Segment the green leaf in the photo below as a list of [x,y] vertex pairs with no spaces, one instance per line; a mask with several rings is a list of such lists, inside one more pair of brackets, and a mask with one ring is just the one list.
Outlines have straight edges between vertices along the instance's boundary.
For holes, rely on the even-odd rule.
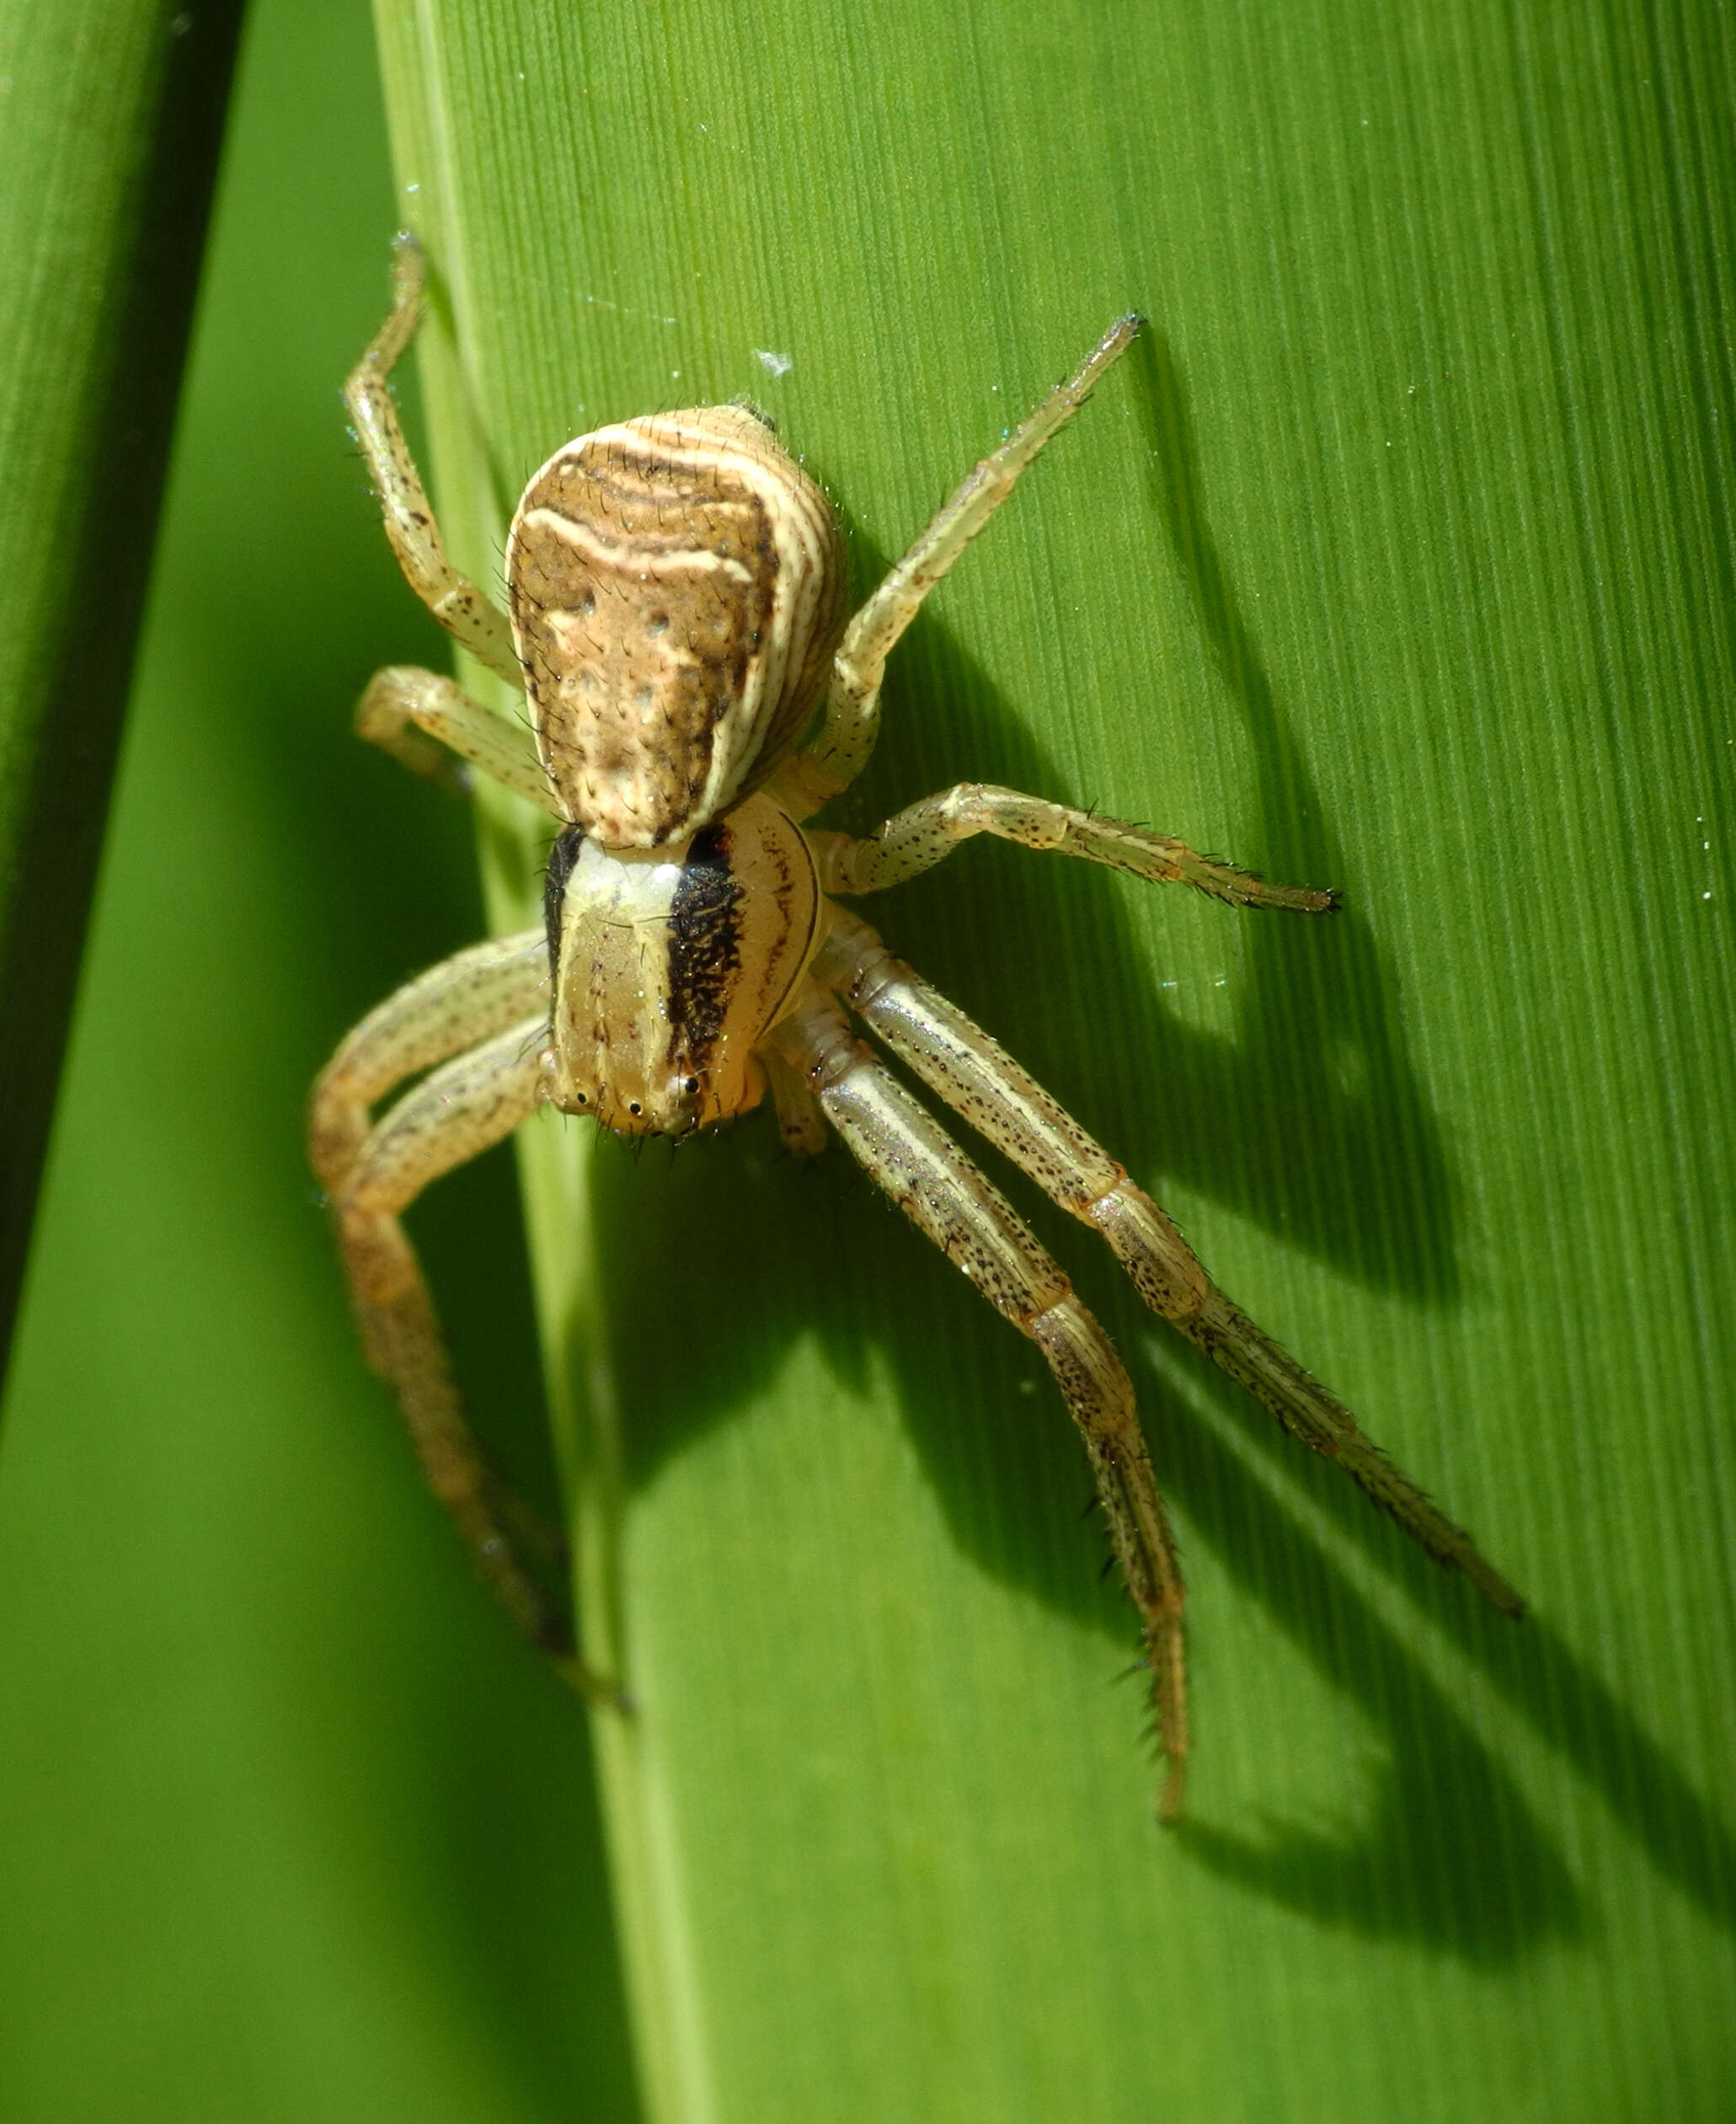
[[60,0],[51,8],[7,0],[0,7],[0,313],[8,322],[0,352],[0,1370],[3,1372],[75,987],[152,546],[240,17],[239,0],[179,12],[174,0]]
[[[126,745],[8,1400],[0,1474],[0,2113],[9,2124],[311,2124],[453,2123],[569,2116],[581,2074],[596,2115],[630,2115],[623,2018],[579,1707],[472,1580],[413,1463],[390,1400],[361,1366],[328,1224],[307,1166],[301,1117],[309,1082],[347,1025],[420,961],[457,947],[481,927],[465,808],[408,777],[350,734],[354,701],[382,658],[438,655],[441,639],[405,593],[345,426],[339,383],[381,313],[393,206],[369,20],[350,0],[262,0],[249,25]],[[542,1414],[519,1217],[505,1158],[441,1190],[418,1227],[437,1280],[472,1300],[451,1310],[459,1359],[490,1432],[534,1479]]]
[[[598,1729],[614,1897],[646,2113],[658,2119],[1721,2118],[1728,2109],[1731,1300],[1731,78],[1728,13],[1707,8],[440,5],[383,17],[400,174],[441,285],[426,345],[429,452],[462,557],[486,573],[520,481],[579,429],[657,407],[748,393],[837,497],[860,589],[1113,313],[1153,320],[936,600],[900,654],[857,826],[961,778],[987,777],[1156,822],[1277,875],[1333,882],[1349,907],[1332,924],[1234,913],[1010,848],[977,846],[872,910],[900,950],[992,1028],[1171,1206],[1225,1287],[1343,1395],[1536,1605],[1516,1629],[1412,1553],[1332,1469],[1279,1436],[1145,1313],[1092,1239],[996,1166],[1107,1321],[1135,1377],[1183,1535],[1199,1728],[1189,1822],[1152,1821],[1130,1617],[1064,1415],[1028,1347],[836,1154],[798,1167],[759,1118],[671,1159],[530,1132],[531,1211],[587,1623],[616,1637],[639,1707]],[[295,1109],[343,1024],[479,922],[439,794],[342,736],[370,664],[441,654],[389,564],[334,387],[381,313],[393,216],[342,4],[261,5],[163,618],[142,690],[0,1474],[0,2103],[8,2117],[535,2117],[628,2114],[583,1729],[467,1581],[343,1318],[329,1242],[302,1169]],[[496,1162],[435,1190],[415,1221],[480,1420],[526,1459],[533,1334]],[[536,849],[490,815],[495,914],[533,886]]]
[[[1036,1215],[1132,1362],[1189,1564],[1199,1736],[1192,1819],[1169,1837],[1151,1826],[1129,1613],[1098,1569],[1082,1463],[1039,1363],[843,1166],[797,1170],[760,1123],[670,1163],[549,1124],[526,1155],[545,1330],[576,1489],[590,1646],[620,1659],[640,1715],[599,1730],[606,1815],[650,2111],[674,2117],[1470,2115],[1711,2112],[1728,2073],[1730,1830],[1712,1809],[1728,1732],[1730,1303],[1730,650],[1728,13],[1383,8],[809,9],[380,6],[399,179],[443,285],[442,327],[426,340],[434,465],[460,559],[488,571],[520,479],[569,431],[655,407],[751,396],[840,500],[864,589],[963,471],[1128,306],[1152,329],[950,580],[898,655],[880,757],[841,816],[862,823],[952,779],[986,777],[1156,823],[1276,875],[1343,886],[1349,911],[1331,926],[1250,916],[975,847],[874,916],[1165,1196],[1230,1291],[1342,1393],[1536,1602],[1518,1631],[1487,1615],[1140,1313],[1104,1255]],[[495,907],[525,919],[536,851],[492,836]]]

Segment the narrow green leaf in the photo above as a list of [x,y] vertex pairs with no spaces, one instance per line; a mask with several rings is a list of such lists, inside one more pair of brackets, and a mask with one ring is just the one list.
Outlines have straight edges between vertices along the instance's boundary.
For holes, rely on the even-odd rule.
[[[352,736],[354,702],[381,658],[438,655],[441,638],[406,597],[345,423],[340,380],[378,317],[393,203],[369,17],[350,0],[258,0],[249,21],[133,702],[6,1405],[0,1479],[0,2109],[6,2124],[518,2124],[571,2116],[582,2076],[590,2117],[631,2115],[623,2019],[580,1707],[470,1577],[387,1396],[361,1365],[329,1224],[307,1166],[301,1116],[309,1082],[347,1025],[410,971],[475,935],[482,921],[465,806],[412,779]],[[473,1405],[517,1467],[546,1467],[531,1311],[508,1159],[439,1190],[416,1227],[449,1308]]]
[[240,0],[184,9],[174,0],[7,0],[0,8],[0,1368],[10,1336],[92,891],[146,585],[241,14]]

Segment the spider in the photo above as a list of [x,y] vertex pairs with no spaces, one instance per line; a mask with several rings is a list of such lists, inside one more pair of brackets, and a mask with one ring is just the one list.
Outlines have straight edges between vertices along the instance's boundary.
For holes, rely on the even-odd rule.
[[[1140,329],[1125,316],[964,480],[858,611],[846,614],[843,535],[829,501],[755,410],[736,404],[632,419],[568,441],[530,479],[511,524],[505,564],[510,620],[451,566],[393,409],[387,378],[418,324],[425,286],[421,249],[409,233],[396,240],[392,309],[345,387],[393,549],[414,592],[472,655],[525,693],[531,727],[508,721],[431,671],[390,667],[372,680],[357,712],[358,731],[423,773],[479,769],[537,805],[554,823],[542,927],[467,949],[392,995],[345,1039],[312,1095],[311,1157],[333,1208],[367,1359],[393,1387],[427,1475],[507,1608],[583,1688],[608,1693],[574,1658],[562,1614],[536,1570],[539,1530],[489,1467],[467,1428],[426,1287],[399,1216],[430,1181],[501,1139],[545,1104],[628,1136],[683,1136],[744,1114],[770,1094],[786,1146],[811,1156],[836,1132],[875,1182],[1044,1355],[1082,1438],[1115,1556],[1140,1622],[1165,1776],[1159,1812],[1178,1814],[1189,1747],[1181,1570],[1127,1374],[1105,1334],[1010,1204],[860,1035],[858,1024],[1065,1209],[1103,1235],[1145,1300],[1308,1446],[1332,1458],[1437,1560],[1461,1569],[1500,1611],[1518,1616],[1522,1600],[1458,1529],[1368,1440],[1348,1410],[1218,1291],[1163,1209],[1000,1046],[839,903],[910,880],[981,832],[1196,889],[1232,906],[1324,913],[1332,892],[1274,884],[1160,834],[999,787],[966,784],[915,803],[861,839],[804,823],[861,773],[875,743],[884,664],[927,596]],[[377,1122],[376,1102],[426,1072]]]

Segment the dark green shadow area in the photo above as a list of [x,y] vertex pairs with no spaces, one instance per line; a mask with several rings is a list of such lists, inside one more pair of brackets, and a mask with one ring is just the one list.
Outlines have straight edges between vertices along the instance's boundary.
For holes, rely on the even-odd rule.
[[[1162,1413],[1165,1461],[1198,1535],[1209,1542],[1223,1568],[1277,1620],[1299,1654],[1364,1712],[1389,1750],[1372,1785],[1357,1793],[1358,1827],[1336,1834],[1270,1817],[1258,1838],[1195,1817],[1176,1824],[1176,1837],[1215,1872],[1322,1923],[1371,1937],[1410,1938],[1480,1965],[1503,1966],[1547,1940],[1581,1938],[1587,1926],[1581,1900],[1551,1834],[1408,1646],[1357,1593],[1321,1544],[1269,1496],[1264,1497],[1209,1424],[1179,1420],[1178,1394],[1151,1392],[1151,1365],[1135,1365],[1146,1404]],[[1490,1636],[1505,1625],[1476,1616],[1475,1634]],[[1467,1612],[1476,1598],[1461,1585],[1450,1596]],[[1217,1400],[1217,1381],[1193,1381]]]
[[[1161,1410],[1167,1480],[1226,1569],[1248,1586],[1338,1685],[1359,1693],[1359,1663],[1335,1649],[1349,1634],[1317,1630],[1311,1602],[1268,1597],[1269,1554],[1241,1517],[1248,1481],[1242,1460],[1251,1452],[1270,1463],[1275,1479],[1306,1495],[1311,1506],[1391,1576],[1433,1627],[1451,1639],[1536,1731],[1569,1761],[1665,1876],[1724,1929],[1736,1932],[1736,1840],[1699,1793],[1589,1667],[1535,1610],[1514,1624],[1493,1613],[1454,1574],[1442,1571],[1376,1513],[1337,1470],[1279,1437],[1266,1415],[1189,1348],[1165,1344],[1161,1365],[1134,1355],[1144,1325],[1136,1307],[1120,1301],[1108,1310],[1146,1408]],[[1265,1848],[1218,1838],[1203,1848],[1242,1879],[1267,1878],[1271,1892],[1287,1901],[1296,1882],[1325,1878],[1338,1866],[1354,1875],[1361,1854],[1322,1848],[1308,1837],[1287,1834]],[[1286,1540],[1300,1555],[1319,1554],[1317,1543],[1285,1512]],[[1523,1876],[1511,1854],[1501,1857],[1501,1894],[1514,1894]],[[1395,1727],[1395,1771],[1403,1751]],[[1232,1431],[1238,1442],[1231,1451],[1221,1440]],[[1431,1806],[1440,1795],[1424,1779]],[[1434,1742],[1418,1761],[1435,1760]],[[1347,1589],[1339,1606],[1357,1605]]]
[[[1395,972],[1353,891],[1330,926],[1274,916],[1259,918],[1252,934],[1253,969],[1238,997],[1236,1063],[1260,1083],[1238,1126],[1247,1158],[1268,1177],[1258,1214],[1366,1286],[1441,1303],[1460,1297],[1462,1278],[1456,1242],[1455,1187],[1439,1127],[1405,1055],[1397,1017]],[[1266,666],[1211,532],[1187,386],[1163,330],[1149,323],[1129,356],[1152,451],[1145,495],[1171,542],[1227,696],[1239,712],[1253,752],[1263,858],[1276,877],[1343,885],[1354,864],[1333,829],[1301,752],[1290,738]],[[1178,1086],[1175,1140],[1163,1145],[1162,1169],[1217,1193],[1210,1176],[1190,1170],[1188,1147],[1210,1143],[1224,1087],[1222,1066],[1167,1035],[1158,1056],[1165,1086]]]

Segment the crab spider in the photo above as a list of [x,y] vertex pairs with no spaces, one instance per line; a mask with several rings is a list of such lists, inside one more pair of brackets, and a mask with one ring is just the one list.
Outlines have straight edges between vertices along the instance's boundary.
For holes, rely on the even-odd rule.
[[[415,329],[424,287],[420,248],[398,239],[391,313],[347,383],[345,393],[401,565],[414,591],[470,654],[526,693],[531,728],[522,730],[429,671],[383,670],[363,697],[358,730],[422,773],[479,769],[541,807],[554,824],[542,928],[466,950],[393,994],[346,1037],[312,1093],[312,1158],[333,1207],[368,1360],[393,1388],[424,1467],[489,1579],[521,1625],[590,1688],[531,1560],[539,1531],[492,1474],[469,1432],[402,1212],[423,1188],[548,1105],[623,1133],[681,1135],[734,1118],[771,1095],[786,1145],[811,1155],[836,1132],[872,1178],[1045,1357],[1082,1438],[1120,1570],[1140,1619],[1166,1774],[1161,1813],[1180,1811],[1188,1746],[1181,1570],[1126,1372],[1104,1333],[1012,1206],[860,1035],[865,1026],[934,1094],[1112,1247],[1143,1298],[1311,1448],[1332,1457],[1424,1547],[1514,1616],[1523,1603],[1472,1544],[1363,1434],[1351,1415],[1219,1292],[1163,1210],[988,1035],[888,950],[874,931],[837,901],[904,882],[981,832],[1199,890],[1233,906],[1325,912],[1330,892],[1272,884],[1167,837],[1005,789],[968,784],[911,805],[865,839],[810,830],[804,822],[861,772],[874,745],[884,663],[928,594],[1140,329],[1127,316],[964,481],[857,613],[846,615],[843,539],[830,502],[752,410],[735,405],[629,420],[567,442],[530,479],[512,521],[505,562],[510,620],[451,564],[389,397],[388,374]],[[426,1072],[377,1122],[375,1103]]]

